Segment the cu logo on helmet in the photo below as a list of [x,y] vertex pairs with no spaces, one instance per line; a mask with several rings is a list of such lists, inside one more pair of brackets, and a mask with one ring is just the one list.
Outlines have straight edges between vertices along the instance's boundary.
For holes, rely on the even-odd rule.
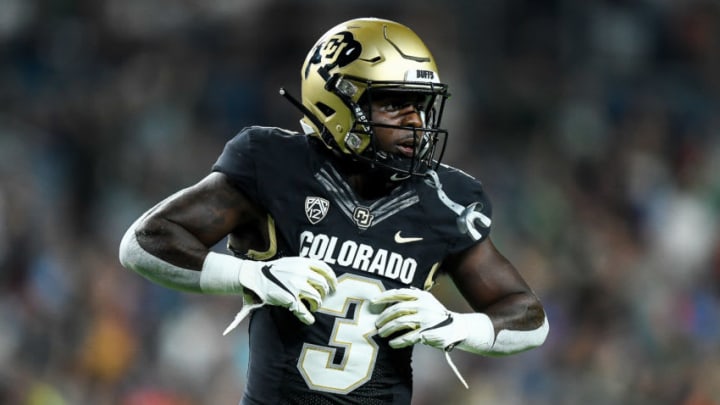
[[362,46],[359,42],[355,40],[353,34],[347,31],[343,31],[331,36],[325,41],[317,46],[313,55],[310,60],[305,72],[304,71],[305,78],[307,78],[311,67],[315,65],[320,65],[317,70],[323,79],[327,81],[330,76],[329,72],[336,67],[343,67],[359,58],[362,51]]

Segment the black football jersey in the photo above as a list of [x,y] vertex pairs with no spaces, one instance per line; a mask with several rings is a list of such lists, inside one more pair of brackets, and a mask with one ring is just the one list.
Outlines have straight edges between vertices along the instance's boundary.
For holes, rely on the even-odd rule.
[[374,200],[363,200],[354,193],[342,171],[335,167],[318,139],[276,128],[248,127],[229,141],[212,170],[222,172],[253,201],[265,209],[274,222],[274,240],[278,256],[300,256],[319,259],[331,265],[338,277],[338,290],[326,298],[315,314],[316,322],[306,327],[285,308],[266,306],[254,311],[250,321],[250,358],[244,404],[285,404],[410,404],[412,388],[411,348],[393,349],[376,334],[375,321],[382,308],[374,308],[368,301],[384,290],[405,287],[429,289],[442,260],[449,254],[459,252],[488,236],[490,222],[490,205],[479,182],[461,171],[443,164],[427,178],[416,176],[401,182],[390,194]]

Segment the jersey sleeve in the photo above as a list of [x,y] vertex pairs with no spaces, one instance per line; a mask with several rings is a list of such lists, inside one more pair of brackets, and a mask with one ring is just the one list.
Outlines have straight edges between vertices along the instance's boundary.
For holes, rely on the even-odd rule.
[[492,227],[492,204],[481,182],[466,174],[458,171],[446,185],[448,196],[458,204],[464,208],[462,212],[456,215],[457,227],[458,231],[457,236],[451,246],[451,252],[456,253],[462,251],[477,243],[486,240],[490,234]]
[[254,140],[254,132],[252,127],[242,130],[229,141],[225,145],[224,149],[212,167],[212,171],[216,172],[220,172],[226,175],[231,183],[243,191],[251,200],[258,201],[257,175],[256,177],[257,165],[256,160],[257,154]]

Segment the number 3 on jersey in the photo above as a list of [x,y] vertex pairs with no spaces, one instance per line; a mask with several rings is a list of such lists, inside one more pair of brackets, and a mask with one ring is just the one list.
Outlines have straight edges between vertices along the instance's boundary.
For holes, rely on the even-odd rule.
[[[318,312],[335,316],[336,318],[328,346],[323,346],[305,343],[297,366],[307,385],[312,389],[321,391],[346,394],[368,381],[372,375],[378,351],[377,343],[372,339],[376,332],[375,321],[379,314],[371,310],[369,299],[384,291],[382,283],[378,280],[363,277],[346,273],[339,278],[336,292],[325,299]],[[334,360],[338,348],[344,348],[344,355],[339,363]],[[353,318],[347,317],[351,304],[356,304]]]

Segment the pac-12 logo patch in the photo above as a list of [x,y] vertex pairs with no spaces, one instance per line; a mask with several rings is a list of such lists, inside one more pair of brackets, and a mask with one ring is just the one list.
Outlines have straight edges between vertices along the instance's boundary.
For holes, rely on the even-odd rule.
[[316,224],[322,220],[327,215],[329,207],[329,201],[323,198],[319,197],[311,196],[307,196],[305,200],[305,212],[307,217],[311,224]]

